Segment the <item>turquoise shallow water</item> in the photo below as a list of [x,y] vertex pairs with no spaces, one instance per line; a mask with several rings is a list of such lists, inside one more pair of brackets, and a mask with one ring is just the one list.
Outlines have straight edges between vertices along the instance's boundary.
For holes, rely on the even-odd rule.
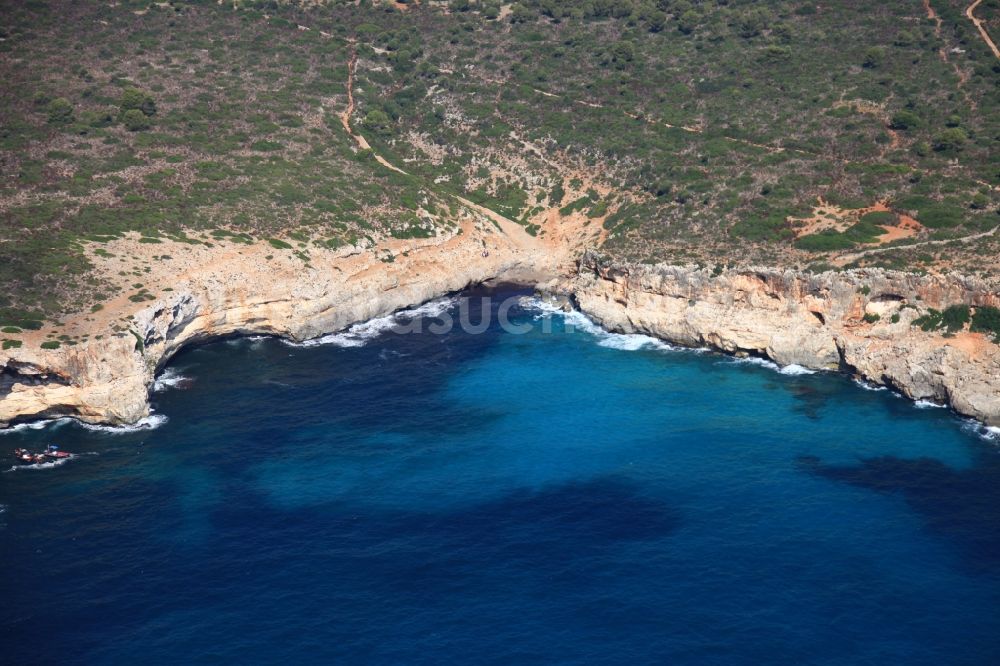
[[152,430],[109,432],[63,423],[0,435],[0,447],[39,446],[54,440],[82,456],[54,469],[19,469],[0,475],[1,641],[6,663],[334,662],[339,663],[634,663],[991,664],[1000,659],[1000,458],[996,444],[942,409],[920,409],[886,391],[871,391],[833,374],[782,374],[770,367],[609,334],[526,303],[513,309],[514,322],[534,324],[529,334],[510,334],[493,325],[482,334],[395,334],[377,323],[313,347],[293,347],[275,340],[236,340],[188,350],[170,364],[175,383],[152,396],[162,424]]

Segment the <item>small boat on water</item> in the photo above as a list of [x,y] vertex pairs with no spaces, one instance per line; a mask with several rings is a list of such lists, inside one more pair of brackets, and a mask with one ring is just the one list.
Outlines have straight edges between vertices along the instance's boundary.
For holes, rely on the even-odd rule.
[[66,459],[71,458],[73,454],[60,450],[58,446],[54,445],[50,445],[41,453],[34,453],[24,448],[19,448],[14,451],[15,458],[21,463],[28,465]]
[[29,465],[45,461],[45,457],[41,454],[32,453],[26,449],[22,448],[14,450],[14,455],[20,463]]
[[54,459],[60,459],[72,457],[73,454],[60,450],[58,446],[54,445],[48,445],[42,455]]

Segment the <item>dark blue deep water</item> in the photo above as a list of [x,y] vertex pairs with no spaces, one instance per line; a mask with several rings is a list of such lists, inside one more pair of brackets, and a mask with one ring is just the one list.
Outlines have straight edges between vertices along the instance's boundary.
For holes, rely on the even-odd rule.
[[20,469],[0,474],[0,662],[11,664],[48,663],[677,664],[1000,664],[1000,458],[996,443],[942,409],[920,408],[886,391],[871,391],[835,374],[792,374],[707,353],[663,349],[638,338],[602,334],[525,305],[512,310],[515,320],[536,327],[520,336],[493,326],[483,334],[376,333],[377,325],[310,347],[293,347],[276,340],[234,340],[192,349],[174,359],[169,370],[187,379],[152,395],[156,412],[169,420],[153,430],[106,432],[67,422],[0,435],[1,451],[55,441],[82,456],[54,469]]

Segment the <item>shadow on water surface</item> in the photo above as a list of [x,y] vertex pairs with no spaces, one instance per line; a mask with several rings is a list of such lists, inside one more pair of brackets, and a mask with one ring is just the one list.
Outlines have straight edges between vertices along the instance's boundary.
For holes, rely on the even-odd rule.
[[802,456],[797,459],[801,468],[817,476],[882,493],[902,496],[910,507],[919,514],[929,532],[959,546],[964,564],[978,573],[992,573],[1000,564],[1000,454],[991,448],[983,447],[975,453],[974,465],[967,469],[955,469],[938,460],[930,458],[905,459],[893,456],[883,456],[864,459],[857,465],[827,465],[815,456]]

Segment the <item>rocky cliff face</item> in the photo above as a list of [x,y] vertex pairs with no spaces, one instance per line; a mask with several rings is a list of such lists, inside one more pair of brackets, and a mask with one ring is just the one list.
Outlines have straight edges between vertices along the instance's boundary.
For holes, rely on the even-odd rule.
[[133,238],[113,242],[96,261],[106,261],[105,275],[117,275],[114,260],[100,257],[134,258],[145,251],[174,261],[150,261],[155,268],[145,283],[158,286],[159,293],[154,301],[134,303],[123,284],[122,295],[98,313],[67,318],[60,331],[78,330],[89,335],[83,342],[53,350],[41,349],[42,338],[26,340],[22,348],[0,351],[0,429],[18,421],[67,416],[93,423],[123,424],[136,422],[149,414],[148,392],[156,370],[185,345],[231,335],[268,334],[299,341],[312,338],[497,277],[541,269],[551,270],[551,259],[518,228],[502,233],[483,221],[466,224],[458,234],[425,240],[388,242],[368,250],[350,248],[337,252],[311,249],[308,263],[290,251],[278,251],[269,244],[196,246],[166,243],[145,246]]
[[[569,284],[580,309],[605,327],[618,332],[639,332],[680,344],[762,356],[783,365],[795,364],[814,369],[843,369],[875,384],[890,386],[913,399],[926,399],[950,405],[958,412],[992,425],[1000,425],[1000,346],[977,333],[960,332],[951,337],[922,331],[911,322],[930,307],[941,309],[956,303],[997,306],[1000,302],[1000,284],[961,276],[931,277],[874,269],[816,274],[764,268],[715,271],[693,267],[625,265],[588,253],[582,260],[579,275]],[[880,315],[877,322],[865,323],[864,314]]]
[[[26,341],[22,348],[0,351],[0,427],[30,419],[70,416],[92,423],[129,424],[149,415],[148,391],[156,371],[185,345],[231,335],[268,334],[303,341],[500,276],[551,276],[567,257],[513,229],[500,232],[491,224],[467,224],[459,234],[420,241],[392,241],[377,248],[312,252],[308,263],[290,251],[282,253],[267,244],[227,246],[155,245],[157,256],[183,257],[182,261],[158,262],[147,283],[161,286],[154,300],[135,303],[126,290],[100,312],[67,319],[60,330],[89,333],[81,343],[52,350],[41,349],[42,338]],[[950,337],[921,331],[910,323],[929,307],[942,309],[954,303],[1000,306],[999,285],[960,276],[924,277],[875,269],[813,274],[767,268],[714,271],[694,267],[626,265],[587,252],[576,276],[563,281],[581,310],[612,331],[646,333],[675,343],[763,356],[782,364],[849,371],[871,382],[892,387],[910,397],[950,404],[957,412],[1000,426],[1000,346],[980,334],[964,331]],[[106,257],[133,257],[151,248],[128,238],[107,247]],[[105,274],[127,274],[107,258]],[[864,314],[880,314],[878,322],[865,323]]]

